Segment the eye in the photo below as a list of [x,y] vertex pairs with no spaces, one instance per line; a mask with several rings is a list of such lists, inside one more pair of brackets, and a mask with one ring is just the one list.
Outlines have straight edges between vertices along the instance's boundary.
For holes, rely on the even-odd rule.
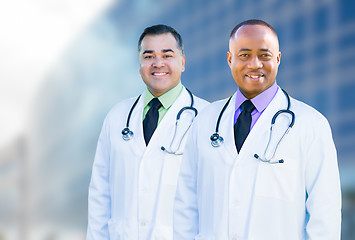
[[243,54],[239,54],[239,58],[242,60],[247,60],[249,58],[249,54],[247,53],[241,53]]
[[267,53],[263,53],[265,54],[261,54],[261,58],[263,59],[267,59],[271,58],[271,54]]
[[166,58],[170,58],[174,56],[170,55],[165,55],[162,57]]
[[153,57],[150,55],[146,55],[142,57],[145,59],[151,59]]

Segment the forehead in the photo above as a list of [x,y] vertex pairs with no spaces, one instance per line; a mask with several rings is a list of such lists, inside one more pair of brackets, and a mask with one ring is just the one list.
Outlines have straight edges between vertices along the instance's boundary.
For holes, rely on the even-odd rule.
[[143,39],[141,43],[141,52],[143,52],[147,50],[151,50],[156,52],[160,51],[164,49],[177,49],[177,42],[174,36],[170,33],[163,33],[165,34],[151,35],[146,35]]
[[278,39],[274,32],[266,26],[260,25],[245,25],[238,29],[235,34],[230,40],[230,48],[236,47],[249,48],[253,49],[254,48],[265,48],[279,51],[278,50],[279,46]]

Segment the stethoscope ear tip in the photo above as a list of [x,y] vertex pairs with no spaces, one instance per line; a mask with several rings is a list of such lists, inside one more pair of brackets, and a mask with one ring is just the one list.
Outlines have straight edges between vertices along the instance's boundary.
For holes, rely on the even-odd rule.
[[261,160],[263,162],[270,163],[271,164],[284,163],[284,160],[283,159],[279,159],[281,160],[270,162],[272,161],[260,158],[258,154],[254,154],[254,158]]

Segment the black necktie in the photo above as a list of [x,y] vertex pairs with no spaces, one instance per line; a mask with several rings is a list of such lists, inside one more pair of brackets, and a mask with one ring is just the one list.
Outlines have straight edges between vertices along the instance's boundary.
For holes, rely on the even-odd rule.
[[147,113],[143,122],[144,139],[145,139],[146,144],[147,146],[157,126],[159,115],[158,110],[162,105],[158,98],[154,98],[149,102],[150,108]]
[[252,117],[251,116],[251,112],[256,108],[250,100],[245,100],[241,106],[242,111],[239,116],[234,126],[234,132],[235,144],[238,152],[238,154],[245,140],[249,133],[251,124]]

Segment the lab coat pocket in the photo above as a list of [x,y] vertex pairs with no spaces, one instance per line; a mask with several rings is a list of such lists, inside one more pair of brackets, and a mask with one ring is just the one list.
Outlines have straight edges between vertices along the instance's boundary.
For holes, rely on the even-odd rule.
[[110,238],[110,240],[120,240],[121,238],[122,228],[122,224],[120,224],[117,220],[113,219],[110,219],[108,222],[108,226]]
[[255,189],[255,195],[261,197],[265,197],[272,198],[280,200],[293,201],[295,198],[297,191],[297,178],[299,178],[298,173],[298,166],[295,159],[285,159],[284,163],[273,164],[262,162],[260,162],[257,175]]
[[176,190],[177,181],[179,173],[181,161],[181,156],[177,156],[168,154],[164,159],[164,163],[160,187],[160,191],[157,210],[156,215],[156,224],[163,225],[172,229],[173,221],[173,208]]
[[164,159],[164,165],[162,175],[162,184],[167,185],[175,186],[177,185],[177,181],[180,169],[180,167],[182,159],[182,155],[180,155],[166,154],[166,156]]

